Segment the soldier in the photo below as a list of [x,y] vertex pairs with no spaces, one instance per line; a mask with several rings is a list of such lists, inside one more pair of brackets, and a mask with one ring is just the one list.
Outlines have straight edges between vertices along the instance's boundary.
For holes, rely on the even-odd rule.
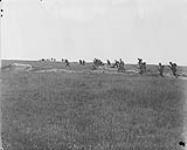
[[139,58],[138,57],[138,62],[139,68],[143,60]]
[[139,58],[138,59],[138,63],[140,71],[139,73],[142,74],[146,72],[146,62],[143,62],[143,60]]
[[110,66],[111,66],[111,64],[110,60],[107,60],[107,65]]
[[95,58],[93,61],[93,63],[96,67],[98,62],[98,61],[99,60]]
[[163,73],[164,69],[164,65],[163,65],[160,63],[159,62],[158,70],[161,77],[164,77]]
[[82,60],[79,60],[79,64],[82,65],[83,64]]
[[124,61],[121,59],[120,58],[118,69],[118,71],[124,71],[125,70],[125,66],[124,68],[125,64]]
[[66,59],[65,60],[65,67],[69,67],[70,65],[69,61]]
[[170,66],[169,64],[169,67],[171,70],[174,76],[177,77],[177,73],[176,75],[177,71],[177,64],[175,63],[169,62]]
[[93,62],[94,65],[98,67],[101,66],[105,65],[104,64],[100,59],[95,58]]
[[113,68],[117,67],[118,69],[119,67],[119,61],[115,60],[115,62],[112,67]]

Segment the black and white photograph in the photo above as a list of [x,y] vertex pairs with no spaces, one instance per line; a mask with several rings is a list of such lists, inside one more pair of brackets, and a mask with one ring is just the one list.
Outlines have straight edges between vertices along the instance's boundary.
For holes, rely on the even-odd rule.
[[187,31],[187,0],[0,0],[0,128],[0,150],[187,150]]

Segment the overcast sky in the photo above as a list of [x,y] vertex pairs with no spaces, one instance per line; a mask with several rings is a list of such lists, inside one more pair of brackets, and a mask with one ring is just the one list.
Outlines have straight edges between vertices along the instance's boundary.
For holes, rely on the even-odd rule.
[[62,58],[66,58],[77,61],[80,57],[87,60],[92,60],[96,57],[106,60],[108,58],[112,60],[120,58],[124,59],[125,62],[134,63],[137,61],[137,57],[141,57],[149,63],[156,63],[161,62],[166,63],[171,60],[182,65],[187,65],[186,53],[187,47],[187,0],[43,0],[42,2],[39,0],[8,0],[3,1],[4,15],[2,22],[2,58],[11,59],[32,59],[49,58],[54,57],[58,59]]

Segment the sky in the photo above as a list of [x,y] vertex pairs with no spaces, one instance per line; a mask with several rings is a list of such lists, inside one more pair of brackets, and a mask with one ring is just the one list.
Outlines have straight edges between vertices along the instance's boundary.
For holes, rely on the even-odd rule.
[[43,58],[49,58],[53,57],[58,59],[65,58],[75,61],[79,60],[81,58],[91,62],[96,56],[104,61],[108,59],[112,60],[121,58],[127,63],[136,63],[138,57],[142,58],[148,63],[156,63],[161,62],[165,64],[171,61],[175,62],[181,65],[187,65],[186,53],[187,47],[187,0],[41,0],[7,0],[3,2],[4,16],[1,20],[2,25],[1,28],[1,55],[2,59],[13,59],[36,60]]

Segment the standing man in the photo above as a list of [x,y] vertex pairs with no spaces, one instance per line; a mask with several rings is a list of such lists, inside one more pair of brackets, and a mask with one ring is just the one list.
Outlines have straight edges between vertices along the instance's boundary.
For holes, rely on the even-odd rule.
[[178,74],[177,76],[177,64],[175,63],[169,62],[170,66],[169,64],[169,67],[171,70],[174,76],[177,78]]
[[159,62],[158,70],[161,77],[164,77],[163,73],[164,69],[164,65],[163,65],[160,63]]

